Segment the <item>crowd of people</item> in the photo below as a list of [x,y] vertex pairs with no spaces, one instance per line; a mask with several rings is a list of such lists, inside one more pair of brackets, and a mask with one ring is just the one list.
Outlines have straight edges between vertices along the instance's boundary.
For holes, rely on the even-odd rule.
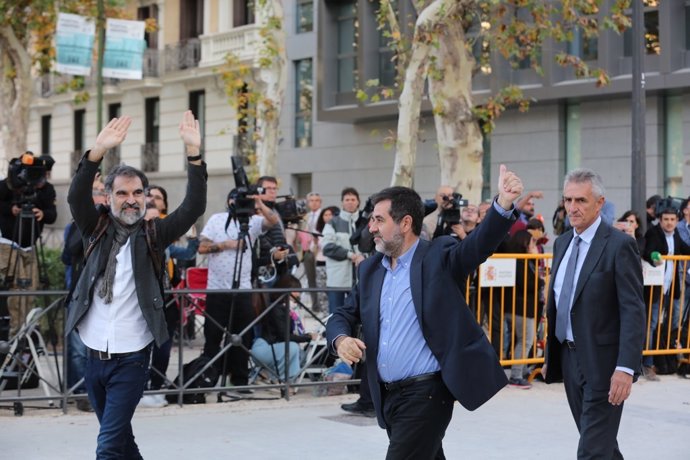
[[[690,198],[681,203],[655,196],[647,200],[646,233],[636,212],[626,211],[616,220],[613,204],[605,200],[600,178],[586,169],[566,175],[563,198],[553,213],[554,261],[549,284],[545,259],[531,256],[517,261],[514,287],[506,288],[505,297],[489,296],[478,280],[476,267],[493,253],[540,255],[549,241],[542,216],[535,211],[543,192],[524,192],[520,178],[501,166],[497,199],[471,204],[446,184],[439,187],[433,199],[423,201],[413,190],[402,187],[387,189],[363,201],[355,187],[342,188],[339,206],[325,206],[318,191],[306,195],[306,209],[296,215],[278,200],[279,181],[263,175],[248,190],[235,188],[227,194],[225,210],[212,214],[198,235],[193,224],[206,210],[206,170],[200,152],[199,123],[189,111],[183,115],[179,130],[189,165],[187,193],[178,208],[170,212],[167,191],[133,167],[119,165],[102,177],[98,168],[106,152],[122,143],[132,120],[127,117],[112,120],[98,136],[92,149],[84,153],[67,198],[74,219],[65,230],[63,255],[68,290],[66,332],[69,345],[67,387],[76,394],[88,394],[77,401],[78,409],[95,412],[100,421],[97,455],[139,457],[130,422],[136,406],[160,407],[168,404],[163,396],[142,393],[166,387],[172,339],[179,327],[177,304],[163,292],[179,284],[183,267],[204,256],[208,269],[202,357],[240,393],[250,393],[250,359],[277,378],[297,379],[300,369],[301,344],[319,339],[315,333],[302,330],[293,310],[297,298],[328,325],[328,346],[362,379],[358,401],[341,405],[344,411],[375,417],[389,433],[391,456],[422,450],[442,453],[441,441],[453,408],[413,404],[400,389],[412,386],[440,392],[443,403],[454,399],[473,410],[505,385],[529,389],[526,365],[512,365],[507,378],[498,360],[527,358],[533,349],[541,318],[548,318],[550,334],[546,349],[545,381],[564,379],[569,402],[583,440],[590,435],[584,407],[582,374],[612,382],[607,404],[622,406],[637,370],[634,355],[657,338],[660,321],[667,331],[687,327],[687,305],[680,305],[684,265],[661,257],[667,255],[690,255]],[[56,221],[55,192],[48,181],[49,167],[32,187],[30,201],[25,188],[0,180],[0,230],[19,246],[33,245],[44,224]],[[596,324],[563,315],[594,295],[608,296],[612,285],[627,289],[627,298],[612,297],[612,311],[590,313],[631,328],[621,340],[629,344],[619,363],[590,338]],[[468,395],[466,377],[446,361],[448,356],[471,360],[484,387]],[[642,292],[640,260],[657,267],[665,264],[663,286]],[[300,296],[256,295],[252,288],[299,289],[304,283],[294,275],[304,273],[305,285],[316,290]],[[418,435],[398,411],[413,406],[423,420],[435,419]],[[569,353],[596,353],[600,367],[583,369]],[[648,355],[639,367],[645,379],[656,382],[659,365]],[[643,324],[643,297],[652,301],[649,321]],[[26,312],[10,309],[15,332]],[[620,261],[629,256],[637,261],[613,275]],[[585,295],[576,280],[584,276],[592,284]],[[469,353],[466,338],[475,337],[482,344]],[[462,327],[463,343],[449,339],[458,334],[451,326]],[[436,312],[421,321],[424,309]],[[491,328],[482,331],[482,314]],[[32,225],[16,227],[26,217]]]

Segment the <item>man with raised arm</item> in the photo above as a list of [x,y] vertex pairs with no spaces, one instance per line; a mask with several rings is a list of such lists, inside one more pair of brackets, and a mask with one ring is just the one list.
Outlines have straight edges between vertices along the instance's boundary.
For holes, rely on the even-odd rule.
[[[494,350],[465,302],[463,280],[493,253],[517,217],[513,202],[523,191],[521,179],[501,165],[498,185],[499,193],[482,224],[463,240],[443,235],[430,242],[420,238],[424,213],[424,203],[414,190],[404,187],[387,188],[373,197],[374,209],[370,217],[369,230],[375,241],[377,253],[359,264],[358,282],[343,306],[336,310],[327,325],[328,343],[341,359],[349,364],[361,361],[365,352],[369,384],[379,425],[386,429],[390,441],[386,459],[444,459],[442,443],[456,400],[469,410],[477,409],[508,383]],[[354,325],[362,323],[363,341],[353,337]]]
[[190,110],[183,114],[179,129],[188,163],[188,181],[186,195],[181,205],[164,220],[155,219],[148,223],[144,221],[146,192],[148,181],[144,173],[130,166],[121,165],[114,168],[105,180],[107,210],[102,214],[93,205],[90,188],[106,151],[116,147],[124,141],[132,119],[126,116],[112,119],[98,135],[92,149],[86,152],[78,167],[69,191],[68,200],[75,222],[84,237],[86,259],[78,282],[68,301],[70,305],[65,334],[76,328],[87,349],[87,365],[85,379],[88,396],[100,423],[96,454],[97,459],[142,459],[133,435],[131,420],[149,377],[149,369],[152,344],[162,345],[168,338],[165,319],[161,276],[166,276],[162,266],[165,248],[181,236],[204,212],[206,204],[206,168],[200,153],[201,140],[199,126]]

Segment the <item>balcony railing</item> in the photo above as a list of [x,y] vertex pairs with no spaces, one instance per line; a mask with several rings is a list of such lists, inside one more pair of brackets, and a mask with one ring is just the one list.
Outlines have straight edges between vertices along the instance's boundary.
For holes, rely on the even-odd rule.
[[159,143],[146,143],[141,146],[141,158],[142,170],[145,172],[157,172],[159,169]]
[[201,58],[201,44],[199,39],[189,39],[170,45],[166,45],[165,50],[165,71],[167,72],[181,70],[189,68],[197,67]]
[[201,36],[201,60],[198,66],[212,66],[222,64],[225,60],[228,53],[234,53],[243,61],[251,60],[256,56],[257,48],[260,39],[258,26],[254,24],[238,27],[226,32]]
[[160,54],[158,49],[145,49],[144,53],[143,62],[143,78],[155,78],[159,77],[160,73],[160,60],[159,58]]

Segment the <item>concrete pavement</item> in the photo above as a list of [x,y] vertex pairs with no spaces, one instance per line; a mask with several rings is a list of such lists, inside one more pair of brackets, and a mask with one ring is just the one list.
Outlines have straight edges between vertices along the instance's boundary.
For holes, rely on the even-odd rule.
[[[219,459],[233,458],[318,460],[327,459],[381,459],[385,457],[387,438],[384,430],[379,429],[374,420],[345,414],[339,407],[340,403],[356,400],[356,395],[313,397],[309,388],[303,388],[290,400],[249,400],[215,404],[215,395],[208,395],[209,404],[183,407],[171,406],[160,409],[138,409],[134,418],[134,432],[143,456],[146,460]],[[537,382],[531,390],[505,389],[476,412],[468,412],[458,405],[444,441],[447,459],[527,459],[537,457],[547,459],[574,459],[578,438],[575,425],[571,418],[562,385],[547,385]],[[673,376],[661,376],[661,383],[641,381],[634,385],[632,396],[626,404],[618,440],[626,459],[656,459],[673,460],[690,459],[690,381]],[[67,416],[57,409],[45,410],[28,409],[23,417],[15,417],[10,410],[0,410],[0,459],[58,460],[94,458],[98,424],[95,415],[82,413],[71,407]],[[257,391],[256,397],[277,396],[265,391]]]

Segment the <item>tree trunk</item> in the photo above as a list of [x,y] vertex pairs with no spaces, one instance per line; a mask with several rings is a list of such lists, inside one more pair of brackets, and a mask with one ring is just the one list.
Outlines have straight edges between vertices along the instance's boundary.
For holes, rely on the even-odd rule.
[[424,93],[424,81],[427,75],[428,59],[433,45],[432,41],[435,33],[434,29],[456,11],[457,1],[449,0],[436,0],[423,10],[419,15],[415,25],[415,32],[410,59],[405,74],[402,92],[399,99],[399,115],[397,131],[396,154],[391,185],[398,185],[412,187],[414,182],[414,171],[416,159],[421,104]]
[[[283,8],[281,0],[266,0],[257,4],[257,22],[262,26],[264,34],[262,48],[258,55],[271,57],[270,65],[260,65],[257,74],[257,90],[262,96],[258,102],[257,113],[257,123],[258,137],[256,145],[256,153],[259,175],[277,176],[277,154],[280,137],[280,118],[287,82],[286,36],[283,19]],[[279,21],[281,27],[269,27],[274,22]]]
[[474,59],[466,46],[464,31],[458,25],[451,25],[439,35],[439,46],[430,50],[434,59],[430,60],[440,71],[440,78],[429,78],[429,93],[433,109],[439,152],[439,161],[441,172],[441,184],[450,185],[472,203],[477,205],[481,200],[483,178],[482,174],[483,140],[482,133],[472,113],[472,78]]
[[[29,110],[32,93],[31,60],[26,47],[18,40],[11,27],[5,26],[0,28],[0,134],[6,160],[18,156],[27,149],[27,133],[29,121]],[[6,169],[7,161],[0,161],[0,170],[4,173]],[[8,77],[8,72],[15,72],[12,76]]]

